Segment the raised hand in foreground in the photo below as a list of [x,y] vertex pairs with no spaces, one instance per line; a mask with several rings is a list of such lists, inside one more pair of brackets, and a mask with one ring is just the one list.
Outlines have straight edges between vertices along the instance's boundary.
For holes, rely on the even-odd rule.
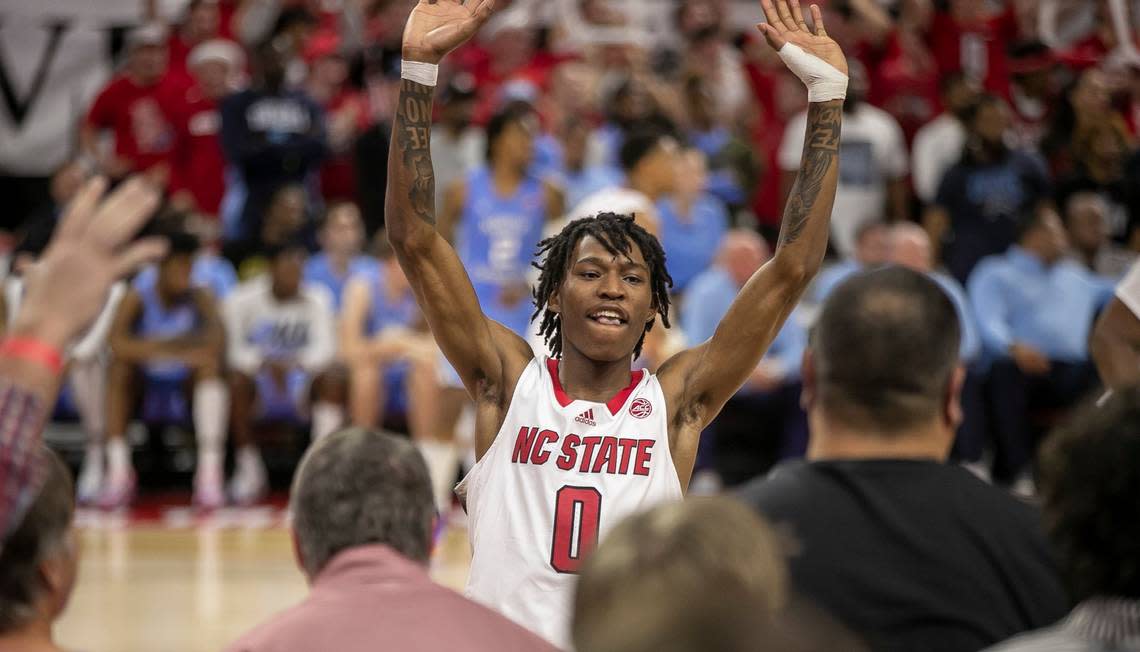
[[99,178],[88,181],[67,207],[52,239],[42,256],[25,274],[24,297],[19,314],[11,330],[12,337],[30,338],[60,350],[89,325],[102,308],[112,283],[147,263],[161,258],[166,250],[166,242],[158,237],[131,242],[158,205],[160,193],[141,178],[134,176],[105,198],[106,180]]

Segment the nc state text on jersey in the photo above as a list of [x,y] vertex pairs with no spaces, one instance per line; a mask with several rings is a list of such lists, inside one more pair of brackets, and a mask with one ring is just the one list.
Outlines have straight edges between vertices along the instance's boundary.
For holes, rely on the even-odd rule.
[[656,442],[652,439],[621,438],[612,436],[581,436],[572,433],[562,436],[554,430],[523,426],[517,434],[511,461],[518,464],[542,465],[552,460],[559,469],[569,472],[575,468],[581,473],[599,473],[648,476],[653,447]]

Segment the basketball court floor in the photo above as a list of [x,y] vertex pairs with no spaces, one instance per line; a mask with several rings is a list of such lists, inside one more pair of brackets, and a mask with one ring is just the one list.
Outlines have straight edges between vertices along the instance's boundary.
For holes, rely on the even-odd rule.
[[[76,518],[82,558],[77,586],[69,607],[56,627],[56,641],[66,649],[82,652],[218,652],[248,629],[305,597],[306,585],[293,560],[292,546],[287,528],[283,495],[262,508],[224,509],[205,516],[189,508],[189,497],[176,494],[149,498],[127,512],[113,513],[81,509]],[[431,574],[443,584],[460,590],[466,579],[470,555],[465,526],[459,523],[444,530],[433,556]]]

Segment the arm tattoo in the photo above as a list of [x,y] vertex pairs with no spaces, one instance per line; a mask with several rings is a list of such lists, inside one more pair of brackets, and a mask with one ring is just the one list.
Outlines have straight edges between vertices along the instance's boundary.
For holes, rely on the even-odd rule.
[[[397,171],[397,178],[402,190],[407,193],[406,207],[425,223],[432,225],[436,223],[434,202],[435,182],[430,152],[430,135],[433,87],[426,86],[407,80],[401,80],[401,84],[392,139],[402,164]],[[403,204],[404,197],[392,198]]]
[[[837,102],[815,103],[810,104],[807,122],[810,126],[805,142],[802,164],[786,206],[777,247],[794,243],[802,234],[812,215],[812,211],[819,197],[826,174],[838,157],[842,114],[842,104]],[[818,219],[828,220],[830,215],[814,216]]]

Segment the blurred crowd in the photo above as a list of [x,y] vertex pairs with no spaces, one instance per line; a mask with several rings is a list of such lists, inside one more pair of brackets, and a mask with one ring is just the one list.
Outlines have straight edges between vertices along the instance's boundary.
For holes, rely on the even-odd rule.
[[[1140,252],[1140,71],[1131,3],[1120,0],[826,0],[823,16],[851,62],[828,263],[750,378],[702,437],[692,492],[740,486],[732,495],[668,505],[632,517],[610,533],[584,567],[572,610],[578,650],[788,649],[977,650],[1041,627],[994,650],[1136,649],[1140,636],[1136,514],[1139,393],[1125,387],[1069,417],[1073,407],[1103,384],[1089,354],[1093,325]],[[314,587],[311,598],[243,638],[231,649],[368,649],[378,636],[445,649],[548,649],[530,634],[430,583],[425,569],[438,516],[455,515],[451,486],[461,473],[466,389],[435,346],[383,231],[387,155],[408,0],[192,0],[170,21],[148,2],[145,23],[125,35],[120,71],[94,98],[75,131],[75,156],[44,183],[45,205],[13,207],[6,227],[14,237],[1,320],[20,343],[20,310],[42,328],[67,308],[36,306],[35,266],[53,234],[57,278],[68,246],[102,256],[104,276],[123,236],[54,228],[59,214],[93,172],[121,180],[137,172],[166,191],[147,231],[170,242],[165,258],[115,286],[97,320],[66,350],[68,390],[57,412],[78,419],[87,441],[74,491],[79,501],[114,508],[130,503],[139,483],[131,422],[182,424],[194,433],[194,501],[205,508],[261,501],[276,468],[293,477],[293,528],[299,565]],[[454,242],[486,314],[545,349],[530,319],[531,254],[540,238],[575,217],[605,209],[631,213],[662,240],[673,282],[673,329],[651,331],[638,364],[654,369],[676,350],[708,339],[745,281],[767,261],[804,144],[806,96],[745,18],[757,13],[731,0],[503,0],[496,16],[442,67],[431,139],[440,232]],[[52,461],[40,494],[15,506],[29,515],[0,540],[0,566],[23,570],[0,583],[1,632],[46,626],[62,611],[75,579],[72,489],[66,469]],[[278,435],[281,422],[315,441],[299,468]],[[23,398],[0,382],[0,414],[24,413]],[[29,376],[15,365],[35,352],[9,350],[0,362],[5,377]],[[132,182],[100,208],[105,222],[123,196],[151,202]],[[1043,509],[1008,494],[1035,491]],[[406,430],[414,444],[372,430]],[[790,542],[755,513],[796,534]],[[234,453],[226,488],[227,435]]]
[[[215,416],[199,418],[163,398],[114,397],[119,380],[148,358],[147,352],[124,353],[124,338],[156,337],[145,323],[156,271],[131,281],[127,315],[108,306],[102,342],[98,327],[71,371],[112,389],[75,390],[75,411],[108,450],[89,450],[87,467],[110,469],[110,504],[121,503],[133,484],[124,432],[132,419],[160,413],[235,439],[242,499],[261,495],[266,478],[248,425],[275,413],[266,395],[306,395],[298,415],[319,435],[346,421],[370,425],[395,419],[450,469],[464,399],[457,378],[440,360],[383,238],[387,151],[400,60],[399,43],[410,0],[192,0],[170,17],[146,1],[143,24],[125,35],[118,73],[98,92],[75,130],[75,156],[44,183],[43,205],[15,205],[5,225],[13,240],[8,312],[14,314],[20,270],[42,249],[58,211],[89,174],[143,174],[167,190],[155,227],[197,243],[189,268],[157,273],[171,297],[184,281],[208,291],[217,320],[217,360],[189,366],[220,384],[203,395]],[[1020,0],[831,0],[821,3],[830,33],[850,56],[851,69],[828,265],[752,377],[704,437],[698,469],[712,486],[737,484],[805,450],[807,426],[799,399],[800,358],[818,305],[844,277],[893,262],[926,273],[951,296],[964,326],[960,352],[969,369],[955,459],[1005,484],[1025,484],[1036,440],[1098,382],[1088,346],[1091,324],[1140,248],[1140,153],[1140,61],[1127,2]],[[441,230],[456,243],[489,314],[532,340],[529,255],[544,230],[600,208],[635,211],[663,241],[676,296],[673,331],[649,340],[641,363],[652,368],[680,346],[707,339],[745,279],[767,260],[803,144],[806,93],[748,23],[758,8],[729,0],[638,2],[504,0],[479,36],[448,59],[441,72],[431,138]],[[305,337],[242,349],[254,314],[281,307],[306,296]],[[273,367],[272,384],[256,380],[267,359],[283,360],[281,346],[293,357]],[[80,491],[106,493],[107,478],[95,473]]]

